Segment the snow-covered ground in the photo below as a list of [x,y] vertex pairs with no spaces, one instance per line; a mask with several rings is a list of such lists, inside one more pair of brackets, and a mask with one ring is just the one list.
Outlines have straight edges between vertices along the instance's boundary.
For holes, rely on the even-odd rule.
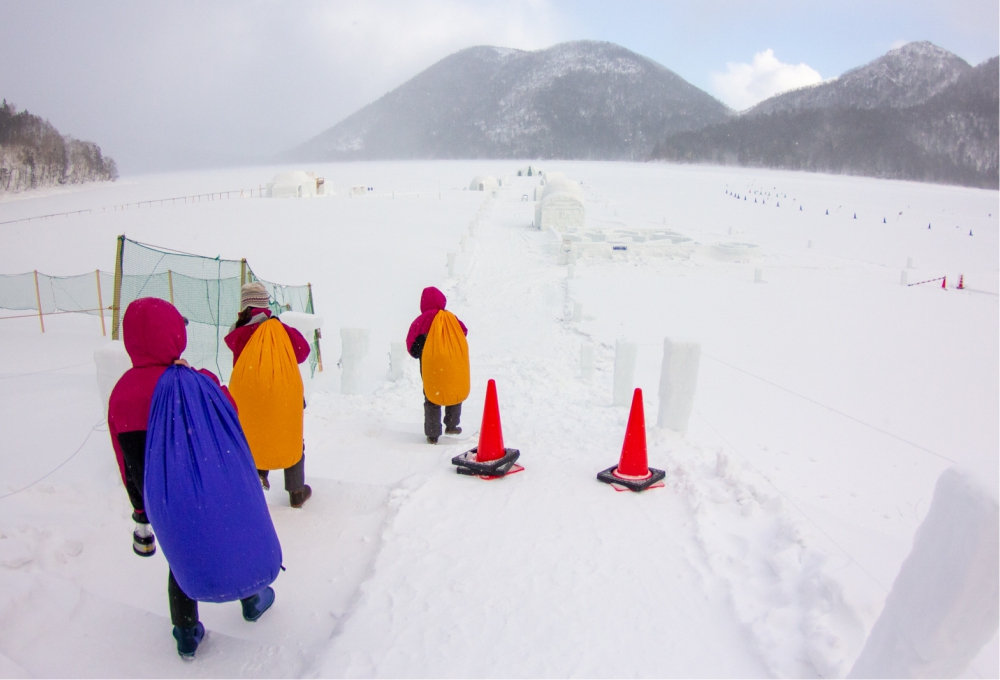
[[[130,511],[108,438],[91,356],[103,342],[97,317],[48,316],[44,335],[33,318],[2,320],[0,363],[0,676],[844,676],[861,650],[930,502],[938,475],[954,463],[975,472],[995,496],[998,477],[998,194],[993,191],[797,173],[622,163],[541,163],[583,183],[591,225],[632,229],[667,227],[693,239],[690,258],[666,258],[634,248],[610,258],[581,257],[571,279],[556,261],[556,237],[531,228],[534,204],[519,200],[538,180],[513,176],[522,162],[340,163],[311,167],[337,195],[313,199],[236,199],[113,210],[110,206],[264,185],[277,167],[128,178],[117,183],[3,197],[0,221],[92,208],[90,214],[1,226],[0,273],[74,274],[113,267],[115,235],[204,255],[247,259],[260,277],[288,284],[311,282],[324,327],[324,372],[315,382],[306,417],[307,475],[315,493],[303,510],[292,510],[278,483],[267,495],[286,559],[274,609],[254,625],[243,622],[237,605],[201,605],[208,636],[193,664],[178,660],[170,634],[165,561],[132,555]],[[490,482],[455,475],[449,459],[475,444],[475,436],[433,447],[424,442],[417,361],[398,382],[387,381],[389,342],[402,340],[425,285],[438,285],[469,330],[473,388],[462,415],[467,432],[477,431],[487,379],[496,378],[506,446],[520,448],[525,472]],[[615,340],[639,343],[636,385],[644,391],[651,465],[667,470],[666,487],[641,494],[617,493],[594,476],[618,460],[628,409],[611,405]],[[686,437],[654,427],[663,337],[700,341],[702,356],[694,412]],[[339,395],[340,327],[371,329],[362,396]],[[711,245],[721,242],[754,243],[760,252],[750,262],[726,262]],[[996,635],[966,672],[970,677],[999,675]],[[461,189],[481,172],[507,178],[496,198]],[[592,340],[597,346],[594,384],[580,381],[580,346]],[[909,282],[947,275],[949,287],[899,285],[910,257]],[[458,252],[455,278],[447,277],[448,252]],[[349,198],[351,185],[372,186],[371,194]],[[573,302],[583,303],[583,321],[572,322]],[[953,289],[962,273],[968,290]]]

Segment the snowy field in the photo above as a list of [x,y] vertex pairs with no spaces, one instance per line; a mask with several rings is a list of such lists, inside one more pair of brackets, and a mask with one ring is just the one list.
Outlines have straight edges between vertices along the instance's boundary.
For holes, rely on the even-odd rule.
[[[995,496],[998,482],[998,194],[994,191],[810,174],[648,164],[541,162],[583,184],[591,225],[629,229],[668,228],[693,239],[685,257],[665,257],[634,247],[610,257],[581,256],[571,277],[557,262],[557,237],[532,228],[534,179],[516,177],[517,162],[465,161],[310,166],[336,195],[311,199],[236,199],[113,210],[109,206],[263,185],[281,168],[258,168],[126,178],[119,182],[3,197],[0,221],[85,209],[89,214],[1,226],[0,273],[76,274],[113,269],[116,236],[214,257],[247,258],[259,277],[286,284],[312,283],[317,311],[325,320],[322,350],[326,370],[315,382],[306,415],[307,478],[315,494],[302,510],[292,510],[279,483],[267,495],[285,557],[274,608],[256,624],[245,623],[236,604],[200,606],[208,635],[192,664],[178,659],[171,636],[162,553],[146,561],[132,554],[130,511],[109,440],[91,358],[104,339],[96,316],[48,316],[44,335],[33,318],[2,320],[0,356],[0,676],[202,677],[207,676],[494,676],[835,677],[847,674],[865,641],[928,507],[938,476],[954,463],[974,472]],[[478,430],[487,379],[497,380],[505,444],[520,449],[525,472],[490,482],[456,475],[449,459],[474,445],[476,437],[429,446],[423,438],[419,366],[412,360],[399,382],[387,381],[389,343],[402,340],[425,285],[438,285],[469,330],[473,391],[462,412],[467,432]],[[611,404],[615,342],[623,337],[639,344],[636,385],[644,390],[651,465],[667,470],[666,487],[641,494],[619,493],[595,480],[595,473],[618,462],[628,412]],[[694,411],[686,437],[655,428],[663,338],[700,341],[702,354]],[[371,329],[363,396],[339,395],[340,327]],[[996,636],[967,670],[967,677],[998,677]],[[496,197],[461,189],[482,172],[506,178]],[[758,245],[746,262],[728,261],[714,245],[730,241]],[[597,343],[594,383],[580,381],[581,343]],[[948,276],[948,284],[899,285],[910,257],[909,282]],[[453,279],[445,268],[447,252],[458,253]],[[351,185],[372,186],[371,194],[350,198]],[[582,303],[583,320],[573,322],[574,303]]]

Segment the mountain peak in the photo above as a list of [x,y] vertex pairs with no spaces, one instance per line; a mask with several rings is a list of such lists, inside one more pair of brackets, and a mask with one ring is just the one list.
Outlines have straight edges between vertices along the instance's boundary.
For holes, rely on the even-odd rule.
[[835,79],[809,87],[790,91],[768,99],[747,111],[745,115],[761,115],[780,111],[837,108],[875,109],[880,108],[904,108],[923,103],[955,82],[973,68],[969,64],[954,54],[927,41],[909,43],[891,50],[884,55],[862,66],[850,70]]
[[486,157],[529,158],[644,159],[657,141],[665,135],[727,120],[731,113],[723,104],[659,64],[613,43],[586,40],[562,43],[546,49],[527,51],[485,46],[469,47],[442,59],[396,89],[291,152],[287,158],[321,160],[393,158],[469,158]]

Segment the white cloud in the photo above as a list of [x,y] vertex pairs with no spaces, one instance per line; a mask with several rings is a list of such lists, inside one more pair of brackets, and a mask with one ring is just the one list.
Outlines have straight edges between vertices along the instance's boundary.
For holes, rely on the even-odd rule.
[[817,71],[803,63],[796,65],[782,63],[775,57],[772,48],[754,54],[752,64],[728,62],[724,73],[714,72],[711,75],[713,94],[735,110],[744,110],[774,95],[793,89],[822,82],[822,77]]

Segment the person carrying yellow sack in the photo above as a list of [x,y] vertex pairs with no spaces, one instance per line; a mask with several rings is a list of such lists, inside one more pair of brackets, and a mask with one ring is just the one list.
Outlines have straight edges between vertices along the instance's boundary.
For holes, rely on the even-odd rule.
[[229,389],[238,406],[239,418],[256,465],[262,486],[269,490],[268,474],[270,470],[282,469],[291,507],[300,508],[312,495],[311,487],[305,483],[303,429],[304,390],[298,365],[308,358],[311,348],[300,332],[271,317],[268,292],[259,281],[242,286],[239,317],[225,340],[234,357],[234,368],[229,385]]
[[446,298],[440,290],[434,287],[426,287],[422,293],[420,303],[421,314],[412,322],[407,337],[407,347],[411,356],[420,360],[425,399],[424,404],[424,431],[429,443],[436,444],[442,432],[441,407],[445,407],[444,423],[446,435],[456,435],[462,432],[460,425],[461,405],[468,396],[470,389],[470,376],[466,327],[454,314],[445,310]]

